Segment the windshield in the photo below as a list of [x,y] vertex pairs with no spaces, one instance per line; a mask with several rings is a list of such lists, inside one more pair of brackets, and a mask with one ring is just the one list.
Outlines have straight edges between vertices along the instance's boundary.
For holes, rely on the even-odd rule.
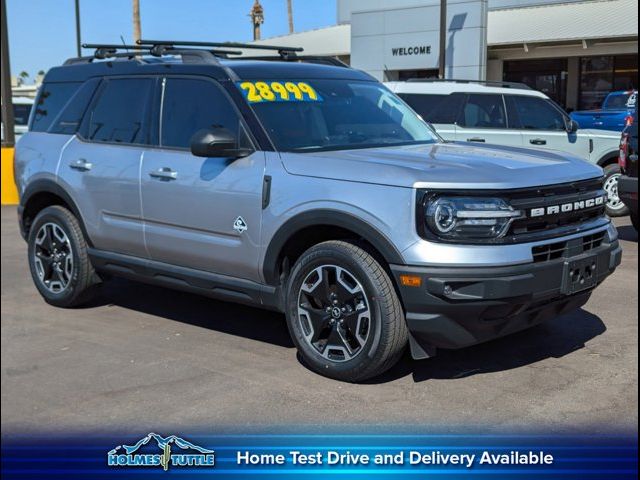
[[283,151],[312,151],[354,149],[432,143],[440,141],[434,131],[401,100],[383,86],[375,82],[336,80],[310,80],[306,81],[245,81],[238,84],[246,99],[250,103],[278,150]]

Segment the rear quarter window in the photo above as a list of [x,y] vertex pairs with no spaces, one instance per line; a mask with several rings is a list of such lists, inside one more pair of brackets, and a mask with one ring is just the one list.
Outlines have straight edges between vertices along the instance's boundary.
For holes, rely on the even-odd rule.
[[67,103],[51,126],[48,131],[50,133],[72,135],[76,133],[79,127],[85,112],[101,80],[96,78],[89,80],[82,85]]
[[69,100],[78,89],[83,82],[46,82],[42,85],[36,101],[33,107],[33,111],[30,130],[37,132],[46,132]]

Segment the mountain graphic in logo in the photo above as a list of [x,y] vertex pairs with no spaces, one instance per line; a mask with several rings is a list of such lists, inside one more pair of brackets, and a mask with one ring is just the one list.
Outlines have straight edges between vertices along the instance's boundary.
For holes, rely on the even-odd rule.
[[[166,471],[171,466],[214,466],[215,462],[214,451],[194,444],[175,435],[164,437],[152,432],[141,439],[133,445],[120,445],[108,452],[108,466],[160,466]],[[139,451],[144,446],[155,443],[162,453],[149,454]],[[172,445],[177,447],[176,453],[172,453]]]
[[112,455],[118,454],[121,449],[124,449],[124,452],[129,455],[134,453],[143,446],[148,444],[151,440],[155,440],[159,448],[163,450],[170,444],[174,444],[184,450],[190,449],[195,450],[203,454],[211,454],[215,451],[203,448],[174,435],[169,436],[165,438],[157,434],[152,432],[132,446],[126,445],[119,446],[110,451],[109,454]]

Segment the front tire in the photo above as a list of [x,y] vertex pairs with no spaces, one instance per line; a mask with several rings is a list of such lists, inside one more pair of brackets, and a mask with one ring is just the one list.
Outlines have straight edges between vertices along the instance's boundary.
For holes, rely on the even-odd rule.
[[409,339],[402,306],[389,275],[371,255],[358,246],[342,241],[329,241],[317,245],[306,251],[295,264],[288,281],[286,300],[286,314],[289,331],[305,364],[314,371],[327,377],[350,382],[359,382],[379,375],[393,366],[400,358]]
[[604,169],[605,177],[604,188],[608,196],[608,201],[606,207],[606,213],[611,217],[621,217],[629,215],[629,209],[622,201],[619,196],[618,189],[618,181],[622,175],[622,171],[619,165],[615,164],[609,164]]
[[77,218],[68,210],[61,206],[51,206],[42,210],[36,217],[30,228],[28,238],[28,259],[32,278],[37,289],[47,303],[60,307],[75,307],[90,300],[94,291],[93,287],[98,283],[98,278],[90,262],[87,251],[87,245]]

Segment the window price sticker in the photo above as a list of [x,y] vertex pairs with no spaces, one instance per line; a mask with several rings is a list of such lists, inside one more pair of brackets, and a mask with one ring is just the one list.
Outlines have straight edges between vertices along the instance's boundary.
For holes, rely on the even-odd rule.
[[322,98],[315,90],[312,86],[305,82],[298,82],[288,81],[284,82],[278,81],[245,81],[236,83],[249,103],[290,102],[323,102]]

